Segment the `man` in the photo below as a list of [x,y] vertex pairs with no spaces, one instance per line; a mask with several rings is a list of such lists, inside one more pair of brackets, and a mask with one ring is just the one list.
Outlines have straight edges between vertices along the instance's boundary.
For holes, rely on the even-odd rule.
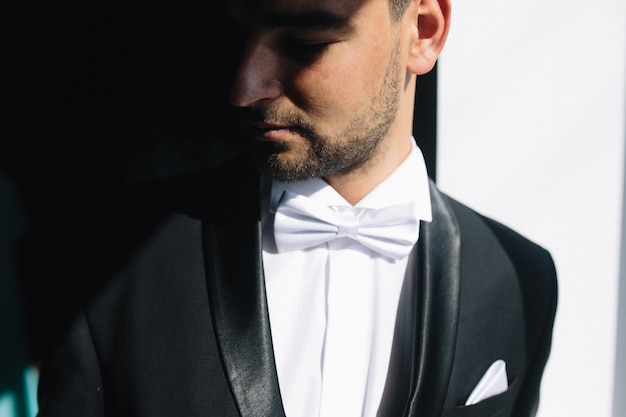
[[69,254],[76,301],[75,317],[63,342],[43,367],[40,389],[40,416],[394,416],[534,416],[541,377],[548,356],[556,303],[555,268],[548,253],[500,224],[483,217],[439,192],[427,179],[423,159],[411,136],[416,77],[431,70],[444,44],[450,23],[450,0],[241,0],[221,2],[214,17],[215,36],[232,40],[227,51],[216,49],[229,101],[248,138],[253,164],[244,155],[208,172],[134,188],[123,205],[115,201],[86,216],[88,225],[73,236]]

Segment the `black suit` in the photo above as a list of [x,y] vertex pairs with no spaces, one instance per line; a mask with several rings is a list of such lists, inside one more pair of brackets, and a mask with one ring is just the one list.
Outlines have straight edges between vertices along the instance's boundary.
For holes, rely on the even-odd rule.
[[[223,179],[211,189],[198,177],[146,187],[129,201],[116,199],[87,211],[68,247],[76,303],[75,318],[61,344],[43,368],[40,386],[41,416],[250,416],[284,416],[275,368],[263,278],[257,175],[235,163],[210,177]],[[531,416],[536,408],[540,381],[549,352],[556,304],[556,276],[549,253],[505,227],[478,214],[432,188],[433,222],[423,224],[417,248],[419,273],[402,291],[409,320],[399,320],[397,328],[404,326],[405,343],[394,342],[392,369],[382,406],[387,416]],[[497,359],[506,360],[510,391],[471,407],[461,406],[488,366]],[[231,178],[245,178],[241,185],[232,188]]]

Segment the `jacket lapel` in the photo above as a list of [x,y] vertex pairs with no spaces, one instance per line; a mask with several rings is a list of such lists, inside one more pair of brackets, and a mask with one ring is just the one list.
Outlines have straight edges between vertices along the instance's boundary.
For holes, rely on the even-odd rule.
[[205,261],[211,308],[217,339],[227,376],[241,416],[246,417],[257,417],[262,416],[273,417],[284,416],[273,355],[266,296],[262,268],[261,245],[261,229],[260,222],[255,220],[244,220],[235,225],[231,222],[212,223],[204,222]]
[[[262,247],[259,205],[259,175],[254,166],[246,160],[235,159],[233,163],[226,164],[217,177],[218,181],[206,182],[216,184],[209,200],[204,205],[203,235],[204,259],[212,318],[218,345],[226,374],[241,417],[284,417],[273,352],[262,264]],[[234,181],[222,181],[225,177]]]
[[460,237],[456,218],[445,197],[431,184],[431,198],[433,213],[433,221],[422,225],[418,247],[418,264],[417,313],[415,335],[415,358],[414,362],[412,396],[409,405],[407,416],[440,416],[442,411],[450,378],[455,351],[460,293]]

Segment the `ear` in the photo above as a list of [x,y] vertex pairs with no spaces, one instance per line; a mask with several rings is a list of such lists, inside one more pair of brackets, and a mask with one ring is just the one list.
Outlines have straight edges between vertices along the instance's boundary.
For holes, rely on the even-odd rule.
[[449,31],[451,14],[451,5],[450,0],[413,0],[410,10],[405,16],[411,19],[410,25],[413,25],[411,32],[411,42],[409,46],[409,57],[407,65],[407,70],[413,74],[420,75],[427,73],[433,68],[445,43]]

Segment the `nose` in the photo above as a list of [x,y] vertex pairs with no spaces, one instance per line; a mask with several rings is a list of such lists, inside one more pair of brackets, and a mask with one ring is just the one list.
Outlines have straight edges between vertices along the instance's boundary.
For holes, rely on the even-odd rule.
[[237,107],[248,107],[260,101],[269,100],[276,98],[282,94],[282,86],[279,80],[279,75],[280,67],[278,54],[273,50],[272,46],[261,40],[249,43],[244,54],[242,59],[236,72],[230,94],[230,100],[231,104]]

